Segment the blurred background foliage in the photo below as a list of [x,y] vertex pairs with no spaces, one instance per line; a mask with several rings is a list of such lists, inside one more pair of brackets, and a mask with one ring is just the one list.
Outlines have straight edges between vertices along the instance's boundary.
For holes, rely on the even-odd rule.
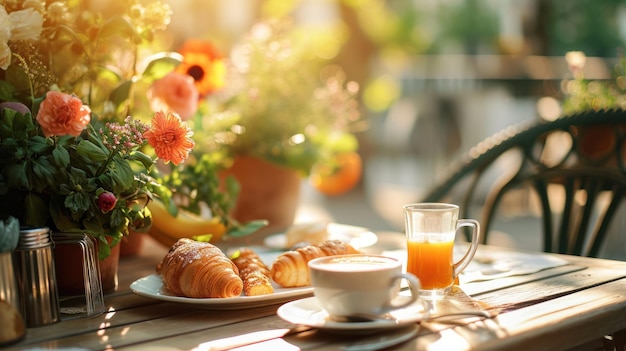
[[256,1],[236,0],[225,2],[214,0],[196,0],[178,1],[171,0],[174,14],[170,30],[173,36],[169,39],[173,46],[189,36],[202,37],[214,41],[225,53],[255,21],[272,17],[293,18],[300,27],[318,31],[324,45],[318,45],[319,55],[335,58],[347,71],[349,79],[355,80],[362,85],[365,106],[374,111],[383,111],[399,97],[400,89],[389,76],[404,71],[413,63],[412,58],[417,55],[513,55],[562,56],[568,51],[581,50],[591,57],[616,57],[624,45],[626,3],[621,0],[529,0],[525,1],[503,0],[447,0],[443,1],[371,0],[274,0]]
[[571,51],[583,51],[587,57],[584,73],[585,79],[612,80],[626,43],[626,0],[268,0],[260,1],[238,0],[170,0],[174,11],[168,40],[172,48],[185,37],[199,37],[214,41],[225,53],[256,20],[270,17],[291,18],[298,28],[319,34],[319,39],[311,43],[319,54],[343,66],[348,79],[360,83],[359,98],[369,127],[360,135],[360,153],[363,158],[363,176],[359,187],[339,198],[306,198],[302,200],[320,203],[337,221],[375,228],[401,229],[403,225],[399,208],[406,203],[420,198],[420,194],[437,180],[450,162],[493,133],[524,120],[558,116],[562,113],[563,81],[573,78],[564,55]]

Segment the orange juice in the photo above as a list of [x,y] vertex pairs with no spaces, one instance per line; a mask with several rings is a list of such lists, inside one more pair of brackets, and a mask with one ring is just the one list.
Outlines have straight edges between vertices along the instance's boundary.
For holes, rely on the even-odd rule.
[[420,279],[422,289],[428,290],[443,289],[453,285],[453,249],[454,241],[432,242],[421,242],[408,240],[407,244],[408,254],[407,271],[415,275]]

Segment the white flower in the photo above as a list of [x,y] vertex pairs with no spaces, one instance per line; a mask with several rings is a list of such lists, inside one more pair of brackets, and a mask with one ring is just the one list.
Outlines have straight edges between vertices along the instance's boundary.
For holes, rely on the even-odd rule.
[[37,40],[42,32],[43,22],[43,16],[33,8],[31,8],[21,10],[12,12],[9,15],[11,26],[11,40]]
[[11,34],[11,24],[9,16],[4,6],[0,6],[0,69],[6,70],[10,64],[11,60],[11,52],[8,46],[8,42],[10,38]]
[[8,68],[11,62],[11,51],[8,45],[8,40],[34,40],[38,39],[41,33],[43,24],[43,18],[41,14],[32,8],[7,13],[6,9],[0,5],[0,68],[4,70]]

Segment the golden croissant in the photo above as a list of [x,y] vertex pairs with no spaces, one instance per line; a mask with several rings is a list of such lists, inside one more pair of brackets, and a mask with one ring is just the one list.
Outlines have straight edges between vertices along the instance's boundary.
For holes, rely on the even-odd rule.
[[313,259],[319,257],[336,255],[355,254],[360,252],[348,244],[338,240],[327,240],[317,245],[310,245],[286,252],[277,257],[271,268],[271,277],[275,282],[283,287],[298,287],[310,285],[310,278],[308,266],[308,262]]
[[246,296],[252,296],[270,294],[274,291],[271,282],[270,275],[270,271],[255,251],[248,248],[241,248],[235,257],[231,258],[239,270],[239,274],[243,282],[243,291]]
[[218,247],[206,242],[199,242],[191,239],[181,238],[173,245],[165,256],[157,269],[161,276],[166,287],[175,295],[197,298],[223,298],[240,296],[243,289],[243,283],[236,266]]

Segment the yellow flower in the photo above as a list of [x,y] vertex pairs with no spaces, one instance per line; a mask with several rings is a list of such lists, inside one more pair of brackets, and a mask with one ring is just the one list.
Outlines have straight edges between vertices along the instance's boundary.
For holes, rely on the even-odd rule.
[[200,96],[205,96],[224,87],[225,81],[226,69],[224,61],[221,55],[209,42],[198,40],[187,40],[179,51],[183,58],[183,62],[178,66],[176,71],[180,73],[186,74],[194,78]]

